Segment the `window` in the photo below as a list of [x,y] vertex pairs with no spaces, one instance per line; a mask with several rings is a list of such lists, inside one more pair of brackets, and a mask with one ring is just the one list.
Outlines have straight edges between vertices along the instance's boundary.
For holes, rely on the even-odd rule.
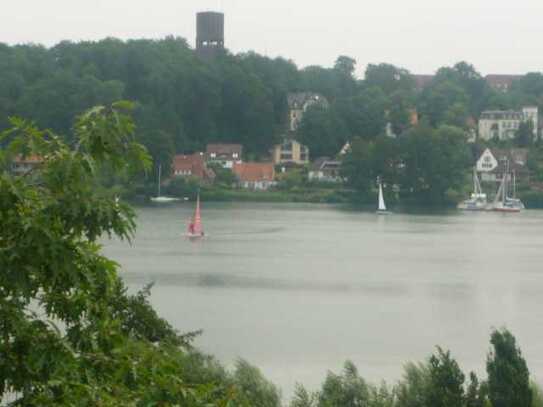
[[292,158],[292,153],[282,153],[280,156],[281,160],[291,160]]

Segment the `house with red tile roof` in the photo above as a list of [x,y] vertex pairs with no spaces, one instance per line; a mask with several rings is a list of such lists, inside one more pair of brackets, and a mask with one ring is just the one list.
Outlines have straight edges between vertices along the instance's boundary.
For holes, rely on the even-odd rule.
[[214,174],[212,170],[208,169],[205,161],[205,157],[203,153],[196,153],[189,155],[177,155],[173,158],[172,165],[172,177],[194,177],[203,180],[209,180],[214,178]]
[[273,163],[264,163],[249,162],[245,163],[236,163],[233,167],[233,172],[236,176],[241,187],[246,189],[259,190],[266,190],[276,185],[275,176],[275,169]]
[[23,175],[31,171],[38,166],[43,162],[43,158],[37,155],[32,155],[26,156],[18,155],[13,161],[11,167],[11,171],[16,175]]
[[240,144],[208,144],[206,148],[206,159],[208,163],[218,163],[224,168],[232,169],[234,163],[242,163],[242,158],[243,146]]

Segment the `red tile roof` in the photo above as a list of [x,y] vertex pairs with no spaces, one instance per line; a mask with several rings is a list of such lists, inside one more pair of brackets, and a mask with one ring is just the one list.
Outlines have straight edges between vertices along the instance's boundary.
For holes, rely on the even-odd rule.
[[200,178],[204,178],[206,171],[205,163],[203,154],[199,153],[196,153],[191,155],[176,155],[173,160],[172,165],[172,169],[173,175],[191,175]]
[[522,78],[522,75],[497,74],[490,74],[485,77],[485,79],[489,86],[496,88],[506,89],[510,88],[513,82]]
[[241,182],[249,182],[270,181],[274,181],[275,171],[273,163],[259,163],[249,162],[247,163],[235,163],[233,167],[233,171],[238,177]]

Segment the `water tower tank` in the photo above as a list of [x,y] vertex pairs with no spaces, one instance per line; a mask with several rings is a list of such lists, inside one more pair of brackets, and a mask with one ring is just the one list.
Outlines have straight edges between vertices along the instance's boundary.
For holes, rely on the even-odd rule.
[[224,14],[219,12],[201,12],[197,14],[197,28],[196,49],[198,54],[205,58],[210,57],[214,57],[216,54],[224,49]]

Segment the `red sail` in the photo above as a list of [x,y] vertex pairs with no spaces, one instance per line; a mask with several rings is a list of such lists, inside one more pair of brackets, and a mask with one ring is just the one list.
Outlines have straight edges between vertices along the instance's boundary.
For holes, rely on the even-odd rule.
[[199,193],[197,199],[196,207],[193,219],[189,227],[189,233],[196,235],[202,235],[203,233],[203,228],[201,220],[200,208],[200,204]]

